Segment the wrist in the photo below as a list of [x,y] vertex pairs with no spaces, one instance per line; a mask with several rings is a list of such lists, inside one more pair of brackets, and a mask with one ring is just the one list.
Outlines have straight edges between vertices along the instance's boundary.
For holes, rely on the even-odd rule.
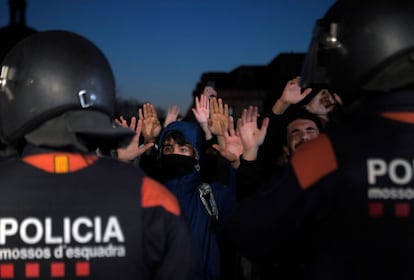
[[235,169],[239,169],[238,168],[240,165],[240,160],[238,159],[230,162],[231,166]]
[[272,112],[277,115],[279,115],[283,114],[290,105],[290,104],[286,102],[279,98],[275,103],[272,108]]
[[248,161],[252,161],[257,159],[258,149],[259,148],[250,148],[252,149],[245,150],[242,155],[243,159]]
[[155,144],[156,140],[156,138],[144,138],[144,144],[153,143]]

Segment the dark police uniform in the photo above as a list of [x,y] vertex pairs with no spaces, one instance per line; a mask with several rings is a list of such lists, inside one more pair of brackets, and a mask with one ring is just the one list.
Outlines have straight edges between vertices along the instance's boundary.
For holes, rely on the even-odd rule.
[[243,254],[254,259],[272,260],[276,263],[288,260],[296,262],[298,268],[304,266],[306,279],[413,279],[414,241],[413,201],[414,197],[414,113],[407,104],[413,104],[413,92],[408,90],[394,93],[383,98],[379,96],[365,104],[363,113],[350,116],[340,127],[334,128],[313,141],[302,145],[293,157],[286,173],[280,178],[274,178],[267,191],[242,201],[237,209],[227,221],[227,232]]
[[198,265],[192,250],[182,250],[183,246],[190,246],[191,235],[181,216],[178,204],[174,196],[157,182],[145,176],[131,165],[108,159],[97,159],[96,156],[55,152],[55,153],[27,155],[23,160],[15,159],[2,162],[0,170],[0,278],[17,279],[37,278],[42,279],[56,278],[75,279],[193,279]]

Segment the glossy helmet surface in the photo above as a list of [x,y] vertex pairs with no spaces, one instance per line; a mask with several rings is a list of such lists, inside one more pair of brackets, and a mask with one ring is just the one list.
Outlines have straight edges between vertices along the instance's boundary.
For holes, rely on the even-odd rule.
[[11,143],[18,140],[44,122],[68,111],[75,110],[88,110],[101,112],[113,120],[113,115],[115,96],[115,86],[114,77],[110,66],[104,55],[93,43],[81,36],[67,31],[46,31],[34,34],[25,39],[12,48],[1,63],[0,90],[0,129],[2,140],[6,143]]
[[323,18],[317,21],[313,36],[301,74],[301,84],[302,88],[311,87],[315,84],[329,84],[342,98],[346,102],[353,101],[360,92],[387,92],[410,85],[414,83],[414,38],[413,34],[414,18],[414,1],[402,0],[395,1],[383,0],[366,0],[362,1],[348,0],[338,0],[327,12]]

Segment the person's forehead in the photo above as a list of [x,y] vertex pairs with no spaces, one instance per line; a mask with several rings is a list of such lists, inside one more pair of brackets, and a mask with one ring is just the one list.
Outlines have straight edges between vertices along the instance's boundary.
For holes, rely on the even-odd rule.
[[[174,139],[170,138],[167,139],[166,138],[163,142],[163,145],[166,146],[166,145],[171,146],[182,146],[182,145],[178,145],[180,144],[176,143]],[[193,147],[192,146],[192,145],[187,143],[183,145],[183,146]]]
[[174,144],[175,142],[175,140],[171,138],[167,138],[163,140],[163,143],[166,144]]
[[288,130],[291,131],[295,129],[306,127],[312,127],[317,128],[317,126],[313,120],[307,119],[298,119],[294,120],[288,124]]

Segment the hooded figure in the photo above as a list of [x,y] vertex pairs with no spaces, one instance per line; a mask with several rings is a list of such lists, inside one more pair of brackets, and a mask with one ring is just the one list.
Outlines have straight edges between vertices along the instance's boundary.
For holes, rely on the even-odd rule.
[[219,236],[218,232],[222,220],[235,202],[235,192],[234,187],[225,186],[217,182],[209,184],[203,182],[201,178],[200,171],[202,152],[202,132],[197,124],[192,122],[178,121],[172,123],[165,128],[162,132],[159,139],[159,149],[158,158],[160,179],[173,194],[177,197],[183,213],[191,229],[198,251],[200,257],[201,271],[200,279],[220,279],[220,261]]

